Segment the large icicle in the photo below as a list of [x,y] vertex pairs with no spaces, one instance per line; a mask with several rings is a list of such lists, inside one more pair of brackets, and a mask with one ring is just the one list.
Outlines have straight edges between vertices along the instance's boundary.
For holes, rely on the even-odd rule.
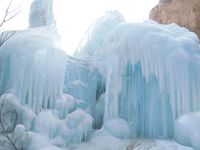
[[31,108],[37,112],[44,108],[54,108],[55,100],[62,95],[63,89],[65,65],[65,54],[60,50],[56,47],[56,42],[59,37],[56,33],[56,31],[47,27],[43,27],[41,28],[35,28],[17,32],[10,41],[7,42],[0,50],[0,95],[6,92],[10,92],[16,95],[20,99],[20,103],[29,105]]

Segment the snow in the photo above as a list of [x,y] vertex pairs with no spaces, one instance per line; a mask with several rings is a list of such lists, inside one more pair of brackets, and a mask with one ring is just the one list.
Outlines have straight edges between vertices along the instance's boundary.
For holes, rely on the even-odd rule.
[[158,139],[137,139],[123,140],[110,135],[109,133],[104,133],[100,132],[102,133],[95,133],[91,139],[86,143],[76,145],[69,147],[69,150],[148,150],[146,149],[151,150],[193,150],[192,148],[184,146],[178,144],[172,140],[162,139],[164,140]]

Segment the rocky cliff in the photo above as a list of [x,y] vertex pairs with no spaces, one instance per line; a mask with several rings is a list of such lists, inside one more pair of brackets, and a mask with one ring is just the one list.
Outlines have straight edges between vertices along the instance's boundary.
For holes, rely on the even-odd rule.
[[160,23],[164,24],[175,23],[181,26],[185,27],[194,32],[198,35],[199,39],[200,37],[200,0],[160,0],[158,4],[151,10],[149,18],[154,20]]

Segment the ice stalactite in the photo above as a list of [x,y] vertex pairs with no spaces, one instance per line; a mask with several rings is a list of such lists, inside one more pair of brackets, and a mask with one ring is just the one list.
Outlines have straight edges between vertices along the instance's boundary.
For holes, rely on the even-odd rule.
[[20,31],[5,45],[0,49],[0,93],[10,92],[14,94],[19,98],[22,105],[27,105],[31,107],[34,111],[39,112],[43,108],[54,108],[55,100],[62,95],[63,91],[64,74],[65,66],[65,54],[60,50],[56,47],[56,42],[59,37],[54,30],[47,27],[43,28],[31,29],[24,31]]

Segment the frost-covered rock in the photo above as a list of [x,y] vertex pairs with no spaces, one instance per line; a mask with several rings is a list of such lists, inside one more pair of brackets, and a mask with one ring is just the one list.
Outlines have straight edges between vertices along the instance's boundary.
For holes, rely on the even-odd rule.
[[30,10],[29,19],[29,27],[33,27],[48,26],[55,26],[55,22],[53,12],[53,0],[34,0],[32,3]]
[[174,136],[176,141],[177,141],[181,144],[189,146],[191,146],[196,150],[200,150],[200,112],[195,112],[191,113],[185,114],[178,119],[176,120],[175,125],[175,134]]

